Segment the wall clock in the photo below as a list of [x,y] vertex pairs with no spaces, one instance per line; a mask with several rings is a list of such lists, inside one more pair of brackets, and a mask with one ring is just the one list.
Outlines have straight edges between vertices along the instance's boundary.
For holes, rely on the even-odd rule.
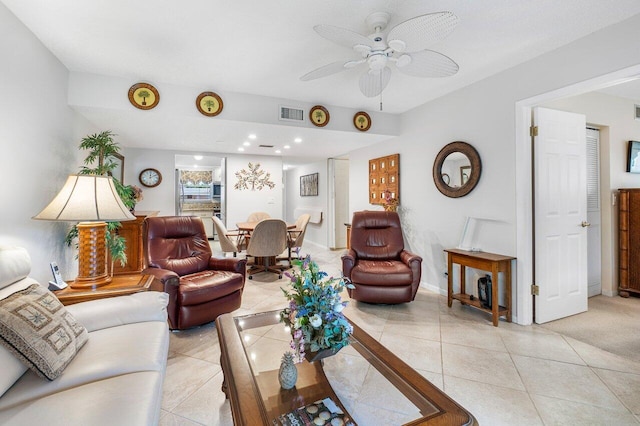
[[156,169],[152,168],[147,168],[140,172],[139,179],[141,184],[147,187],[155,187],[159,185],[162,180],[162,176],[160,172]]
[[155,87],[146,83],[137,83],[130,87],[128,94],[128,97],[131,104],[137,108],[144,110],[148,110],[154,108],[159,103],[160,95]]
[[323,127],[327,125],[330,119],[330,115],[328,110],[324,106],[316,105],[310,109],[309,116],[310,121],[317,127]]
[[206,116],[215,116],[219,114],[223,109],[223,102],[219,95],[213,92],[203,92],[197,97],[196,102],[196,106],[199,112]]
[[361,131],[366,131],[370,129],[371,125],[371,118],[367,113],[363,111],[359,111],[354,115],[353,119],[353,123],[356,128]]

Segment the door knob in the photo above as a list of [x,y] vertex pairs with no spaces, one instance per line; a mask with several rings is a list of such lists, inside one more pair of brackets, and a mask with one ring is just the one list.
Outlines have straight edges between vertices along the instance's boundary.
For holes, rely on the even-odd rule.
[[582,221],[581,226],[584,227],[588,227],[592,225],[590,223],[586,221]]

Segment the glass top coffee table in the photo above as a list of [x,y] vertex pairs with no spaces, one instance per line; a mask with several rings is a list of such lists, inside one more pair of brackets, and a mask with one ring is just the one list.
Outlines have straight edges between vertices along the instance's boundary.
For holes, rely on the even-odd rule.
[[384,424],[433,425],[477,425],[473,416],[427,380],[352,322],[354,330],[349,345],[333,356],[311,363],[304,361],[296,365],[299,373],[295,388],[284,390],[279,386],[278,371],[283,353],[291,350],[289,346],[291,335],[289,329],[279,321],[279,310],[235,317],[230,314],[220,315],[216,321],[221,350],[221,363],[224,375],[223,390],[230,401],[234,425],[271,425],[281,415],[330,397],[344,413],[344,417],[359,425]]

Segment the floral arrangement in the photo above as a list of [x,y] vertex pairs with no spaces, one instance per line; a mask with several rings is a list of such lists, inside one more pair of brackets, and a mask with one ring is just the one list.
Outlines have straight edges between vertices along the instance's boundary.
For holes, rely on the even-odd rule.
[[291,348],[296,351],[296,361],[301,363],[306,351],[316,352],[326,349],[330,349],[334,352],[349,344],[348,336],[352,333],[353,328],[342,312],[348,302],[341,300],[340,293],[346,288],[353,288],[352,284],[348,284],[341,278],[328,277],[327,273],[319,270],[317,263],[311,260],[310,255],[302,260],[292,261],[297,267],[292,274],[284,273],[291,281],[290,288],[281,290],[289,301],[289,306],[281,311],[280,315],[281,321],[291,327],[292,337]]
[[398,198],[392,197],[392,193],[388,189],[384,191],[384,201],[385,199],[384,209],[388,211],[396,211],[399,204]]
[[128,188],[130,189],[132,198],[136,203],[142,201],[143,199],[143,190],[139,187],[135,185],[129,185]]

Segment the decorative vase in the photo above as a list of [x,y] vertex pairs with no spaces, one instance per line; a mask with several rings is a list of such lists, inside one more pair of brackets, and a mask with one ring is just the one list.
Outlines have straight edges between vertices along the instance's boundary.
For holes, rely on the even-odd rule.
[[335,355],[340,349],[330,348],[323,349],[319,351],[313,352],[310,351],[308,346],[305,344],[305,353],[304,355],[306,360],[311,363],[315,361],[318,361],[331,356]]
[[287,390],[293,388],[295,385],[297,380],[298,372],[293,360],[293,354],[290,352],[286,352],[282,358],[278,377],[280,385],[283,389]]

